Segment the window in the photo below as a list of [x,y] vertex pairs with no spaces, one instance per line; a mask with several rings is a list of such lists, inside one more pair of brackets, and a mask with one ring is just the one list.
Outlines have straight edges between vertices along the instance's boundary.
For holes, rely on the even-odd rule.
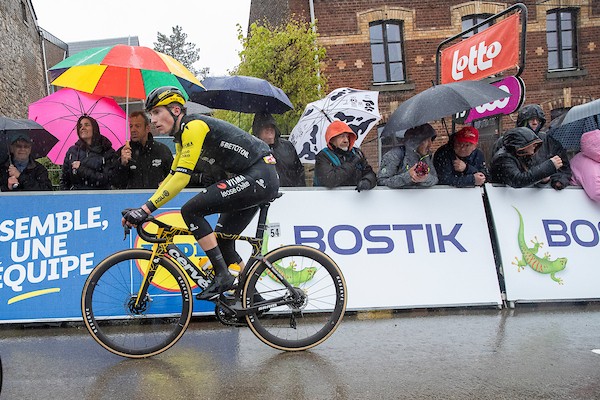
[[370,41],[373,71],[373,83],[400,82],[405,81],[405,71],[403,50],[402,21],[378,21],[370,23]]
[[404,141],[403,137],[406,130],[399,131],[392,134],[389,133],[385,136],[382,135],[385,125],[378,125],[377,130],[379,141],[379,147],[378,164],[381,165],[381,160],[383,156],[390,150],[395,147],[402,145],[404,145]]
[[25,3],[25,2],[22,1],[21,4],[21,9],[23,21],[26,23],[28,22],[27,13],[27,7]]
[[569,9],[556,9],[547,13],[546,24],[546,31],[548,51],[548,70],[574,69],[578,66],[577,53],[576,26],[576,11]]
[[[493,14],[475,14],[462,17],[462,32],[478,24],[491,17]],[[488,22],[472,31],[464,35],[463,34],[463,39],[467,38],[484,30],[493,24]]]

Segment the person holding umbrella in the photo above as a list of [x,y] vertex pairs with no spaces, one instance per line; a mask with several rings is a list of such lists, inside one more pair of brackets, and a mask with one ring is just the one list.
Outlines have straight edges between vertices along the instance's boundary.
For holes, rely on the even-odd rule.
[[272,115],[268,113],[256,113],[253,121],[252,130],[253,135],[259,138],[269,145],[277,162],[276,166],[279,177],[281,187],[301,187],[306,186],[305,181],[305,171],[293,144],[289,141],[281,137],[281,134]]
[[378,178],[378,183],[392,188],[415,187],[428,187],[437,184],[438,178],[433,163],[430,151],[433,142],[437,135],[434,129],[430,124],[427,123],[413,128],[408,129],[404,135],[404,146],[399,146],[392,149],[385,154],[382,158]]
[[52,190],[52,184],[49,178],[47,169],[41,164],[33,159],[31,155],[32,149],[32,143],[30,137],[25,133],[18,133],[11,138],[10,153],[8,158],[0,171],[0,190],[4,192],[11,191],[47,191]]
[[124,210],[122,225],[136,226],[142,223],[151,213],[171,200],[187,185],[200,160],[219,166],[232,175],[230,179],[224,179],[198,191],[197,195],[181,206],[181,215],[213,266],[216,278],[196,298],[203,300],[212,300],[221,293],[233,288],[234,278],[227,269],[230,264],[242,265],[242,259],[236,251],[233,241],[218,242],[210,224],[205,217],[211,214],[220,213],[216,229],[227,234],[240,234],[252,220],[260,205],[278,197],[279,182],[275,165],[276,161],[267,144],[230,123],[200,114],[186,115],[185,100],[182,92],[174,86],[163,86],[153,90],[146,99],[145,108],[159,133],[172,135],[176,144],[176,153],[170,174],[150,198],[139,208]]
[[68,190],[110,189],[110,182],[114,171],[113,167],[116,154],[109,139],[100,134],[100,129],[97,121],[93,118],[87,115],[82,115],[78,120],[76,126],[77,133],[79,138],[75,144],[68,149],[62,167],[62,172],[60,182],[60,190]]
[[354,144],[357,139],[357,134],[345,123],[335,119],[327,128],[325,136],[327,146],[318,152],[315,159],[314,186],[324,186],[330,188],[342,186],[356,186],[356,191],[368,190],[372,189],[376,184],[376,176],[372,168],[368,163],[365,156],[359,148],[354,147]]

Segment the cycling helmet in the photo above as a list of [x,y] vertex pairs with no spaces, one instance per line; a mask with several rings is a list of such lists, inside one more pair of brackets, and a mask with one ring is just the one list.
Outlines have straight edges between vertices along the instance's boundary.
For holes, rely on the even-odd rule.
[[156,107],[160,106],[164,106],[170,104],[174,102],[184,105],[185,101],[184,96],[180,89],[174,86],[164,86],[153,89],[149,94],[146,99],[145,104],[145,110],[149,111]]

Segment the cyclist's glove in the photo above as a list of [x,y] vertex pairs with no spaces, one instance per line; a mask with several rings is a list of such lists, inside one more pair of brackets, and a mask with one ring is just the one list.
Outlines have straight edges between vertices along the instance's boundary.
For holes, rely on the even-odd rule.
[[149,215],[143,208],[138,208],[136,209],[131,209],[126,212],[123,216],[125,220],[133,225],[138,225],[145,221],[146,219]]

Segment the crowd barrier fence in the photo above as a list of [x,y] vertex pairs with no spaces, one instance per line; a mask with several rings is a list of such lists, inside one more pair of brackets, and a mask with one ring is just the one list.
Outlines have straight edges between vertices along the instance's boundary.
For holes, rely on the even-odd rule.
[[[330,190],[319,188],[284,188],[282,197],[274,202],[269,211],[267,237],[269,250],[285,244],[303,244],[319,248],[331,256],[342,268],[348,287],[348,310],[363,310],[473,306],[501,307],[506,303],[600,299],[597,261],[599,256],[600,206],[590,200],[580,188],[562,190],[498,188],[487,184],[484,188],[456,188],[441,186],[425,189],[393,190],[381,187],[358,193],[350,188]],[[105,257],[119,250],[145,245],[134,233],[125,240],[120,222],[122,209],[143,204],[152,192],[141,190],[113,191],[37,192],[0,195],[0,323],[81,321],[80,303],[81,289],[91,269]],[[195,190],[185,190],[154,216],[181,225],[180,207],[195,194]],[[179,244],[194,262],[205,254],[192,238],[182,238]],[[212,314],[215,309],[211,302],[195,301],[195,315]],[[245,233],[253,234],[256,226],[254,221]],[[242,246],[238,250],[245,257],[250,251]],[[215,225],[216,215],[208,220]]]

